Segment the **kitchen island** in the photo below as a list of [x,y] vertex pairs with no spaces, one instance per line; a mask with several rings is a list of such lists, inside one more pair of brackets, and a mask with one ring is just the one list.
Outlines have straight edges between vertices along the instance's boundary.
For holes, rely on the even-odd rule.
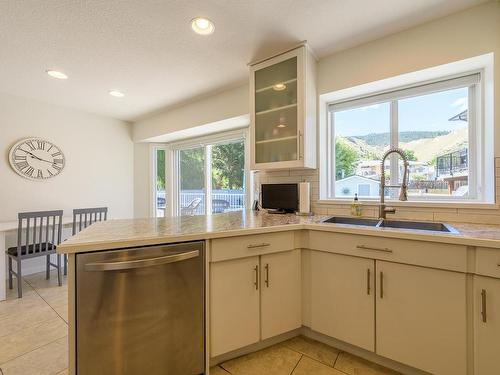
[[[80,254],[116,249],[144,247],[143,252],[158,245],[197,241],[205,242],[206,351],[206,362],[214,364],[301,333],[405,373],[473,374],[493,366],[490,341],[499,333],[498,324],[485,322],[482,291],[488,289],[488,298],[498,298],[500,279],[500,226],[492,226],[452,223],[459,234],[434,233],[425,231],[320,223],[326,216],[271,215],[261,212],[243,211],[216,215],[149,219],[118,220],[96,223],[62,244],[57,251],[69,254],[70,374],[75,374],[76,344],[76,259]],[[434,338],[431,345],[427,339],[430,334]],[[406,300],[405,295],[413,295],[413,300]],[[399,334],[403,328],[407,334],[403,337]]]

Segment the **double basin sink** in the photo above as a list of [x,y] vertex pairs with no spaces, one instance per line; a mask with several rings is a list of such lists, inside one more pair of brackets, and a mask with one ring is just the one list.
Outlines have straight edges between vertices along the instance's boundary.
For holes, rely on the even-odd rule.
[[436,222],[409,221],[403,220],[385,220],[381,219],[359,218],[349,217],[333,216],[321,221],[322,223],[343,224],[358,226],[366,226],[378,228],[388,228],[436,232],[454,234],[458,234],[457,230],[448,224]]

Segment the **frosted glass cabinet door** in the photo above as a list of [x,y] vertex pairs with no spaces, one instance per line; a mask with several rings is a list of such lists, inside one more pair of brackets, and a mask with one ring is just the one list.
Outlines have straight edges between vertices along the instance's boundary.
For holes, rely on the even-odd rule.
[[255,159],[256,163],[262,163],[294,161],[299,159],[298,141],[298,129],[297,125],[298,111],[298,81],[297,56],[288,59],[270,66],[255,71],[254,79],[255,89]]

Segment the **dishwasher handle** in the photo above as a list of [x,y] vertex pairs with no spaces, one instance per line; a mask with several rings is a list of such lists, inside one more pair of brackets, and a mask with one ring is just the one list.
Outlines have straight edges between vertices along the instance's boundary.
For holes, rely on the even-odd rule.
[[87,263],[84,267],[85,271],[109,271],[133,269],[142,268],[160,265],[182,261],[197,257],[201,254],[199,250],[194,250],[192,251],[184,252],[166,256],[133,260],[128,261],[106,262]]

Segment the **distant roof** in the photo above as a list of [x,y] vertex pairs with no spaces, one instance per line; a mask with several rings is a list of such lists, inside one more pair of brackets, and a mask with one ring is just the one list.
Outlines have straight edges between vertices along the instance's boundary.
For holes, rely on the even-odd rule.
[[366,181],[374,182],[379,184],[380,182],[381,181],[371,178],[370,178],[363,176],[356,175],[352,175],[352,176],[347,177],[343,179],[335,181],[338,182],[345,181],[356,178],[357,179],[368,180]]
[[465,110],[460,113],[450,118],[448,121],[465,121],[465,123],[468,119],[468,110]]

